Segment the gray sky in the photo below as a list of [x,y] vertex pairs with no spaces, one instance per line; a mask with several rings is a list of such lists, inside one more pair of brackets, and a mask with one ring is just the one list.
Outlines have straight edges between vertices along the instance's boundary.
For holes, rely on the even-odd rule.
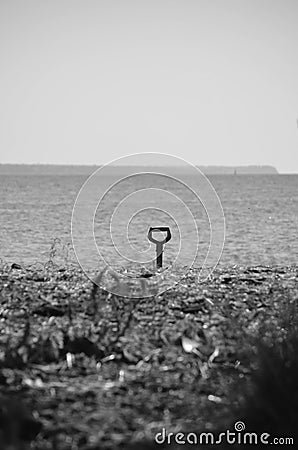
[[273,164],[282,172],[298,172],[298,0],[95,0],[1,0],[0,5],[0,56],[1,60],[0,85],[0,162],[23,163],[99,164],[131,153],[152,151],[170,153],[200,165]]

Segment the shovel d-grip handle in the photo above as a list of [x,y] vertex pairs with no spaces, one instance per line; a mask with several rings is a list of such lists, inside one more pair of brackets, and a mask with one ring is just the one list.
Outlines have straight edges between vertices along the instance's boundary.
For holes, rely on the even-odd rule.
[[[168,227],[150,227],[149,231],[148,232],[148,240],[156,244],[164,244],[170,240],[171,239],[171,235],[170,228]],[[159,241],[153,238],[152,234],[154,231],[167,232],[167,234],[165,238],[161,241]]]
[[[158,268],[162,267],[162,263],[163,245],[168,242],[171,238],[171,234],[170,229],[169,227],[150,227],[149,231],[148,232],[148,238],[151,242],[156,244],[156,264]],[[161,241],[158,240],[153,238],[152,234],[154,231],[165,232],[167,233],[166,237]]]

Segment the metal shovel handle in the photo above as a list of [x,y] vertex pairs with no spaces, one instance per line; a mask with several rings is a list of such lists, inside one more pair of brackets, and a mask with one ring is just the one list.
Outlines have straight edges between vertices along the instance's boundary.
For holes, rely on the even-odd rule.
[[[156,245],[160,244],[164,244],[170,240],[172,236],[171,235],[170,228],[168,227],[150,227],[149,231],[148,232],[148,237],[149,241],[150,241],[156,244]],[[167,234],[165,238],[161,241],[157,240],[153,238],[152,233],[155,231],[166,232]]]

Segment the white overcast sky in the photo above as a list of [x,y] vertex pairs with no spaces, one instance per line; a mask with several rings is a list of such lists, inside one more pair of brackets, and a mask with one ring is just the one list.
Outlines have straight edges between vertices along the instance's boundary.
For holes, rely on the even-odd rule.
[[298,0],[134,0],[1,0],[0,5],[0,162],[21,163],[98,164],[132,153],[152,151],[173,154],[198,165],[226,165],[273,164],[282,172],[298,172]]

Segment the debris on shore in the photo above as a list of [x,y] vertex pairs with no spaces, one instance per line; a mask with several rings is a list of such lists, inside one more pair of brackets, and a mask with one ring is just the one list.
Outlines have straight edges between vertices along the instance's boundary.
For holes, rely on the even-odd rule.
[[[258,429],[258,421],[251,411],[258,410],[265,431],[286,432],[290,435],[292,424],[297,421],[298,391],[291,380],[280,380],[287,400],[291,399],[291,420],[286,429],[282,427],[286,420],[280,421],[280,427],[262,410],[274,407],[274,392],[265,395],[258,386],[259,401],[252,402],[256,373],[271,379],[270,371],[276,371],[275,378],[285,376],[280,349],[287,354],[288,364],[293,366],[298,346],[285,346],[290,338],[292,344],[298,329],[298,266],[283,267],[277,266],[234,267],[217,268],[205,282],[197,282],[197,269],[191,269],[178,285],[160,295],[138,299],[113,295],[99,288],[94,290],[91,282],[78,267],[49,267],[43,270],[26,269],[16,264],[0,269],[0,440],[6,448],[21,449],[24,441],[31,442],[30,449],[114,449],[127,448],[135,442],[148,442],[148,448],[154,448],[154,436],[164,428],[173,433],[198,430],[215,432],[231,427],[235,420],[245,418],[251,421],[251,426]],[[269,358],[265,366],[264,353]],[[282,414],[277,407],[276,415]]]

